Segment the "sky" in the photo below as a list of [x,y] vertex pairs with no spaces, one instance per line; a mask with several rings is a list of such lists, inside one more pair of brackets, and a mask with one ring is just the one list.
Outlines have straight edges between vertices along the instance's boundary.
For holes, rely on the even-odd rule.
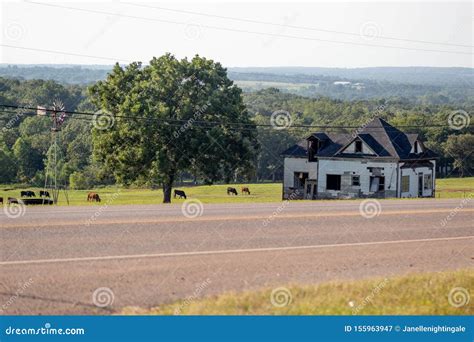
[[444,67],[473,67],[473,8],[471,2],[389,2],[383,1],[361,2],[280,2],[223,1],[215,2],[150,2],[127,0],[101,2],[53,1],[1,1],[0,63],[25,64],[109,64],[136,61],[147,63],[151,58],[169,52],[180,58],[198,54],[222,63],[225,67],[247,67],[296,66],[319,67],[429,66]]

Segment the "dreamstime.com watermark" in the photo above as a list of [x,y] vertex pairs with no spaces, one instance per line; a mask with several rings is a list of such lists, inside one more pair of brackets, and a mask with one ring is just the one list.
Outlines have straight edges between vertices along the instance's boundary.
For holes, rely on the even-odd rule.
[[176,307],[174,311],[174,315],[180,315],[183,309],[187,306],[188,306],[198,298],[211,283],[211,279],[207,278],[206,280],[198,285],[193,292],[193,294],[185,298],[185,299],[180,305]]
[[450,305],[454,307],[459,308],[466,305],[470,302],[470,296],[469,292],[466,288],[460,287],[456,287],[451,289],[448,295],[448,301]]
[[12,203],[7,202],[7,205],[3,206],[3,210],[6,216],[10,218],[15,219],[24,216],[26,212],[26,205],[21,200],[17,200],[17,202],[10,202]]
[[194,113],[192,118],[191,118],[187,121],[178,129],[173,133],[173,137],[177,139],[181,136],[182,132],[183,133],[190,128],[192,128],[195,122],[202,117],[202,116],[209,107],[211,105],[209,101],[201,107],[198,107],[198,108]]
[[353,138],[357,137],[367,126],[372,120],[381,116],[385,110],[386,109],[385,105],[379,105],[372,113],[369,119],[362,125],[353,132],[352,135]]
[[32,103],[27,103],[24,107],[24,108],[19,108],[16,110],[16,114],[6,123],[4,127],[2,127],[2,132],[4,133],[10,129],[11,129],[24,117],[28,110],[26,108],[33,107]]
[[368,305],[372,303],[376,295],[380,293],[382,289],[386,286],[389,281],[386,277],[385,279],[374,287],[369,295],[365,297],[361,304],[360,304],[355,307],[355,303],[352,301],[349,302],[349,307],[353,307],[352,312],[353,315],[356,315],[363,309]]
[[186,217],[189,218],[196,218],[202,216],[204,212],[204,207],[202,202],[198,199],[186,199],[183,203],[181,207],[182,214]]
[[277,217],[290,203],[290,201],[295,199],[298,198],[300,192],[296,189],[294,192],[289,195],[288,199],[284,200],[280,206],[269,216],[261,223],[265,227]]
[[107,130],[113,127],[115,123],[115,119],[114,115],[111,114],[100,110],[93,115],[92,120],[92,126],[98,130]]
[[293,299],[292,293],[291,292],[288,288],[284,287],[279,287],[274,289],[273,289],[270,296],[270,301],[273,306],[278,308],[282,308],[291,304]]
[[359,211],[361,215],[365,218],[370,219],[376,217],[380,215],[382,211],[382,207],[379,201],[375,199],[367,199],[363,201],[362,201],[359,206]]
[[447,226],[447,225],[458,213],[460,211],[470,202],[471,202],[473,197],[474,197],[474,193],[469,193],[466,197],[461,200],[460,204],[456,207],[444,218],[440,221],[440,224],[443,228]]
[[13,305],[20,296],[24,293],[26,289],[30,287],[34,282],[33,278],[29,278],[28,280],[19,286],[16,290],[13,295],[11,295],[9,299],[0,307],[0,314],[4,313],[9,307]]
[[451,129],[457,130],[461,130],[468,127],[470,124],[470,114],[463,110],[457,110],[453,112],[448,116],[448,124]]
[[99,207],[97,211],[85,222],[85,225],[89,227],[90,226],[97,220],[97,218],[101,216],[103,212],[107,210],[109,206],[110,205],[118,198],[121,192],[120,188],[117,192],[113,193],[111,197],[108,198],[104,204]]
[[104,308],[112,305],[115,299],[115,297],[114,293],[110,288],[106,287],[99,287],[93,292],[92,297],[92,301],[95,306],[102,308]]
[[274,129],[279,130],[283,130],[288,128],[292,126],[293,120],[291,115],[288,111],[284,110],[277,110],[271,114],[270,121],[270,123],[273,128]]
[[44,327],[34,328],[24,328],[14,327],[10,326],[5,329],[5,334],[8,335],[85,335],[85,328],[53,328],[50,323],[45,323]]

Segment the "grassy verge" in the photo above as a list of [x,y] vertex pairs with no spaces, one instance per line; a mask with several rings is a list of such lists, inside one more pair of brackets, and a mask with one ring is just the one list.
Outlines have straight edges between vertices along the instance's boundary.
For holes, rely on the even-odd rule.
[[[186,300],[149,309],[142,309],[134,307],[123,308],[122,314],[160,315],[172,315],[177,313],[185,315],[350,315],[354,314],[361,315],[470,315],[474,314],[474,308],[473,297],[470,302],[466,302],[474,283],[474,269],[456,271],[420,274],[346,282],[332,282],[311,286],[303,286],[291,285],[284,287],[291,298],[289,304],[278,307],[272,304],[272,289],[240,293],[230,293],[202,299],[195,299],[191,297]],[[289,297],[284,295],[278,298],[274,295],[273,303],[287,303]],[[454,304],[465,304],[458,307],[453,306],[450,301]],[[450,296],[452,290],[455,294]]]
[[[282,183],[267,183],[263,184],[237,184],[231,185],[239,190],[239,196],[227,196],[226,191],[228,185],[221,185],[181,187],[186,193],[189,198],[196,198],[205,203],[247,203],[270,202],[281,202]],[[69,190],[68,194],[70,205],[97,205],[93,203],[86,202],[87,192],[94,191],[100,194],[102,201],[109,205],[130,204],[158,204],[162,202],[162,190],[138,189],[127,189],[115,187],[105,187],[92,190]],[[441,179],[437,180],[437,198],[461,198],[474,191],[474,177],[466,178]],[[0,197],[19,197],[21,190],[33,190],[38,196],[40,188],[20,186],[4,185],[0,185]],[[249,186],[252,195],[244,195],[240,194],[240,189],[242,185]],[[59,205],[67,205],[66,200],[63,192],[60,192]],[[172,202],[179,203],[185,201],[177,199]]]

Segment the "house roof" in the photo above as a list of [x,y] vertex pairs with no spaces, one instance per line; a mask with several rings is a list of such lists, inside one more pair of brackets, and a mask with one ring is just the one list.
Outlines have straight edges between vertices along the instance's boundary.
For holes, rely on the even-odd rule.
[[308,155],[306,140],[319,139],[321,145],[315,157],[355,157],[359,158],[369,156],[355,153],[342,153],[345,147],[357,138],[361,139],[378,156],[374,157],[390,157],[402,160],[431,159],[438,157],[436,153],[426,148],[424,148],[422,153],[416,154],[410,152],[415,141],[418,141],[418,134],[406,134],[393,126],[381,118],[375,118],[361,128],[357,134],[316,132],[311,134],[307,139],[302,141],[286,150],[282,154],[286,156],[305,157]]

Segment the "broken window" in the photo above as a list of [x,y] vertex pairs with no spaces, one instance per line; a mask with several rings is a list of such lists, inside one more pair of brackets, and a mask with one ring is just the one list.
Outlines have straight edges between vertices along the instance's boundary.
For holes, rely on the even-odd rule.
[[355,143],[355,152],[358,153],[362,153],[362,141],[358,140],[356,140]]
[[352,186],[360,186],[360,176],[356,175],[357,176],[352,176]]
[[308,173],[302,172],[294,172],[294,187],[299,189],[303,189],[305,186],[306,179],[308,178]]
[[328,174],[326,180],[326,189],[329,190],[340,190],[341,188],[341,175],[332,175]]
[[410,184],[410,176],[406,175],[408,176],[402,176],[401,183],[401,192],[409,192]]
[[384,181],[385,179],[385,177],[370,177],[370,191],[373,192],[384,191],[385,187]]
[[424,177],[424,190],[431,190],[432,188],[432,175],[430,174],[425,174]]

